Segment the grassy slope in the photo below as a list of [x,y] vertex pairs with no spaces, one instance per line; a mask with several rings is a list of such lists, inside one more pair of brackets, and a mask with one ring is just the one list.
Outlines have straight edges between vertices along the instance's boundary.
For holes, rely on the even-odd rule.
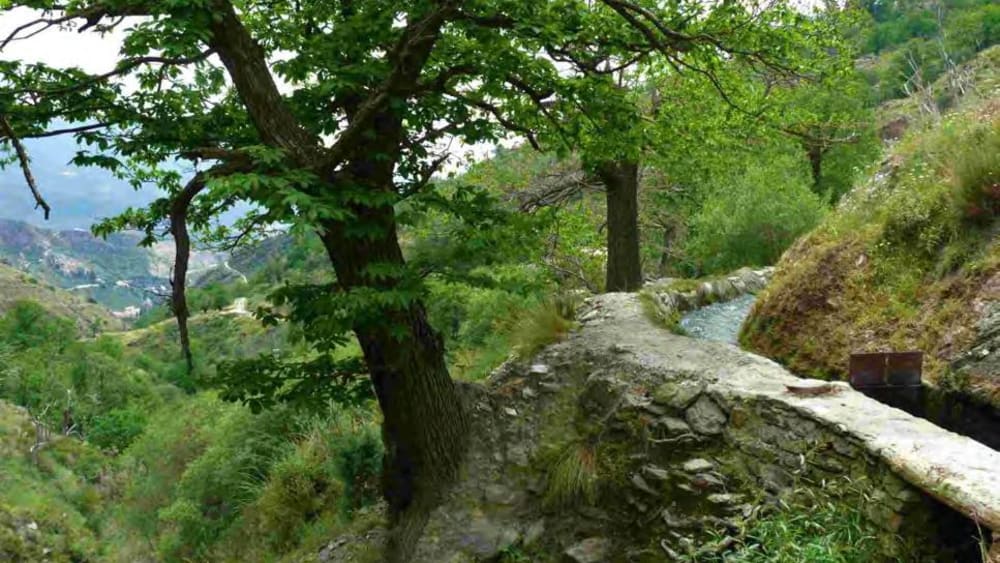
[[74,320],[83,335],[92,335],[99,331],[120,329],[123,323],[113,317],[108,310],[99,305],[90,303],[68,292],[43,283],[29,275],[6,265],[0,264],[0,315],[17,302],[25,300],[36,301],[53,314]]
[[0,400],[0,561],[92,561],[99,551],[95,518],[104,492],[110,490],[101,470],[105,460],[98,451],[74,439],[55,436],[41,451],[36,465],[29,452],[35,437],[34,427],[25,411]]
[[[745,346],[783,362],[798,374],[832,378],[845,378],[848,355],[853,352],[918,349],[925,352],[925,377],[931,381],[951,383],[949,363],[972,344],[976,336],[975,324],[985,302],[1000,300],[996,290],[1000,267],[997,217],[970,219],[964,194],[991,189],[996,192],[995,175],[1000,173],[1000,48],[995,47],[973,62],[978,72],[978,92],[939,124],[929,128],[912,128],[869,183],[860,185],[820,227],[794,245],[780,261],[775,280],[756,305],[740,337]],[[1000,381],[962,381],[965,392],[1000,405]]]

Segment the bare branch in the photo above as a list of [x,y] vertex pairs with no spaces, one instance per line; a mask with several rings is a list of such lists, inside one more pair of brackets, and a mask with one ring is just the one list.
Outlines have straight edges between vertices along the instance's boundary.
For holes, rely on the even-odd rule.
[[25,179],[34,198],[36,203],[35,207],[43,210],[45,220],[48,220],[52,209],[42,196],[38,188],[37,184],[30,167],[30,159],[24,146],[5,115],[0,114],[0,131],[11,143],[15,150],[17,156]]

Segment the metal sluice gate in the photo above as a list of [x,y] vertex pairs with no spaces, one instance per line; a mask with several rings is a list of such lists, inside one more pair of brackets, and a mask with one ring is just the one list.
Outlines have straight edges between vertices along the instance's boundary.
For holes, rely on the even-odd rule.
[[869,353],[855,353],[850,356],[849,366],[850,382],[851,386],[857,389],[912,387],[920,387],[922,376],[923,353],[919,351],[907,352]]

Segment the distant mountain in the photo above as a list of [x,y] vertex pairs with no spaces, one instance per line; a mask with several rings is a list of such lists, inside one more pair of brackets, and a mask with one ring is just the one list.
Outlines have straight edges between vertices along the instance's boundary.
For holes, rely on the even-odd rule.
[[0,217],[25,221],[34,225],[54,229],[88,228],[101,218],[116,215],[128,207],[143,207],[162,194],[156,189],[150,188],[137,191],[105,170],[91,167],[77,167],[69,163],[79,149],[72,137],[55,137],[27,141],[26,145],[32,162],[32,171],[43,195],[52,207],[50,221],[45,221],[42,213],[34,208],[34,203],[18,165],[9,165],[0,171]]
[[0,314],[4,313],[19,301],[35,301],[52,314],[74,320],[81,335],[93,335],[110,330],[121,330],[124,326],[123,320],[117,318],[106,308],[84,297],[56,287],[37,278],[7,265],[0,264]]
[[[105,240],[95,237],[88,230],[78,229],[57,231],[40,228],[20,221],[0,219],[0,260],[17,269],[31,274],[57,287],[73,291],[85,299],[90,298],[111,309],[123,310],[127,307],[151,306],[157,295],[165,295],[169,290],[169,281],[173,260],[173,243],[168,241],[146,248],[138,246],[141,237],[140,233],[129,232],[114,234]],[[224,261],[222,254],[196,251],[192,254],[191,271],[192,277]]]
[[[19,168],[15,163],[0,169],[0,218],[24,221],[38,227],[60,230],[79,228],[88,229],[103,218],[116,216],[129,207],[143,207],[164,194],[158,188],[150,186],[137,191],[126,182],[114,177],[108,170],[92,167],[78,167],[70,163],[80,149],[72,137],[62,136],[25,141],[31,161],[31,167],[41,192],[52,208],[51,218],[46,222],[41,211],[34,208],[35,204]],[[248,210],[248,206],[239,204],[219,218],[221,222],[229,224]],[[183,173],[191,173],[179,164],[176,169]]]

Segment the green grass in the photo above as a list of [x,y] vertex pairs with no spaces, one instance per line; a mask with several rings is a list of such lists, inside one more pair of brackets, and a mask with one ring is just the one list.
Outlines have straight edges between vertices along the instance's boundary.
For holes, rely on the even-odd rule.
[[547,506],[556,508],[572,506],[582,502],[592,504],[596,500],[597,488],[599,479],[596,453],[594,449],[583,444],[577,443],[571,443],[565,447],[550,466],[548,472],[548,479],[543,501]]
[[545,347],[565,337],[576,325],[575,321],[567,317],[569,306],[556,299],[544,302],[536,307],[530,309],[513,325],[510,335],[510,340],[515,354],[522,359],[527,359],[535,355]]

